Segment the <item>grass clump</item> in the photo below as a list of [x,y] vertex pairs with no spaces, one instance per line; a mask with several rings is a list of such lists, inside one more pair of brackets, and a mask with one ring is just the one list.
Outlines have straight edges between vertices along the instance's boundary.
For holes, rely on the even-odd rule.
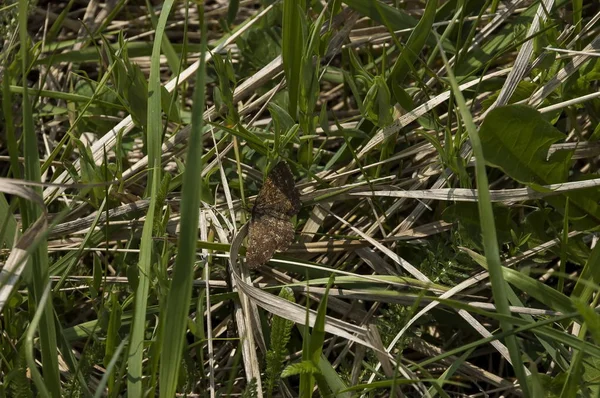
[[[598,394],[597,272],[600,249],[596,243],[600,218],[598,57],[600,8],[593,2],[571,1],[513,3],[447,1],[395,2],[351,0],[344,2],[123,2],[30,2],[19,0],[0,5],[1,55],[0,180],[0,355],[0,393],[4,396],[241,396],[480,395],[585,397]],[[304,206],[290,221],[296,234],[291,245],[257,270],[244,265],[247,227],[257,192],[272,182],[264,177],[282,159],[289,164]]]

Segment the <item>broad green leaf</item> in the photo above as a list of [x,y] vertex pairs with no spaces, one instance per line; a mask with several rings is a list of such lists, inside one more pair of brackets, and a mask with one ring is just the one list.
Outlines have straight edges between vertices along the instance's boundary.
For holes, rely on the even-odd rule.
[[[565,138],[565,135],[552,126],[541,114],[532,108],[520,105],[509,105],[494,109],[486,117],[479,131],[481,139],[486,162],[491,165],[501,169],[512,178],[527,185],[536,190],[544,190],[540,185],[565,182],[569,171],[571,151],[557,151],[548,157],[548,151],[551,145]],[[562,214],[566,214],[566,197],[569,197],[569,219],[577,229],[590,229],[596,227],[600,219],[600,211],[597,201],[597,189],[570,192],[560,196],[549,197],[545,199]]]
[[539,112],[530,107],[519,105],[509,105],[494,109],[487,115],[479,131],[480,136],[486,162],[493,166],[501,169],[512,178],[525,184],[548,184],[566,182],[569,167],[570,153],[565,151],[556,152],[548,159],[548,151],[551,145],[566,138],[564,134],[559,131],[546,121]]
[[276,104],[271,103],[266,106],[273,120],[275,131],[280,134],[282,134],[290,129],[295,124],[294,119],[287,111]]

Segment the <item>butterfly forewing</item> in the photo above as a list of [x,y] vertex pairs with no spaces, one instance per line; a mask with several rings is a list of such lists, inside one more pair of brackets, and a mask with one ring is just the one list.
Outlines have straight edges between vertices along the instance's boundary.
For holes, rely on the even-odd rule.
[[286,250],[294,236],[294,230],[289,218],[299,212],[301,205],[298,191],[295,187],[293,175],[287,163],[283,161],[278,163],[268,175],[266,180],[258,195],[252,211],[252,216],[250,224],[246,263],[251,268],[257,267],[267,262],[277,250]]
[[259,214],[257,215],[272,213],[275,215],[287,215],[291,217],[299,212],[301,205],[298,192],[295,186],[294,177],[287,163],[281,160],[272,170],[268,175],[266,180],[257,197],[252,211],[252,215]]

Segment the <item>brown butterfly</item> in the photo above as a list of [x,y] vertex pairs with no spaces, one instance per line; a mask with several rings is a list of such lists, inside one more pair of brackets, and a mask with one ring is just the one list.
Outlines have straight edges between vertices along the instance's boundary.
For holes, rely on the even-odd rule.
[[287,250],[294,236],[294,226],[289,219],[298,213],[301,207],[299,193],[295,186],[294,177],[286,161],[280,161],[267,176],[266,180],[259,193],[252,210],[249,231],[248,245],[246,255],[246,263],[249,268],[256,268],[270,260],[276,250]]

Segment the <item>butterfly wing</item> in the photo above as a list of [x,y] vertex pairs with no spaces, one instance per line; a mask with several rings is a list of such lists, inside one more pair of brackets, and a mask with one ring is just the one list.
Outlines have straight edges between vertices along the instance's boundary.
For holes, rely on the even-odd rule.
[[298,191],[295,186],[294,177],[288,165],[285,161],[280,161],[267,176],[267,178],[256,199],[252,212],[252,216],[264,214],[285,214],[290,217],[298,213],[301,207],[301,203]]
[[298,213],[301,207],[301,202],[294,181],[294,177],[286,161],[280,161],[267,176],[266,180],[258,195],[252,210],[252,216],[249,228],[249,235],[246,262],[250,268],[255,268],[267,262],[277,250],[286,250],[294,236],[294,228],[289,218]]
[[294,236],[294,229],[293,225],[289,219],[265,214],[255,218],[250,221],[248,244],[246,255],[246,263],[249,268],[255,268],[265,263],[271,259],[275,251],[287,249]]

